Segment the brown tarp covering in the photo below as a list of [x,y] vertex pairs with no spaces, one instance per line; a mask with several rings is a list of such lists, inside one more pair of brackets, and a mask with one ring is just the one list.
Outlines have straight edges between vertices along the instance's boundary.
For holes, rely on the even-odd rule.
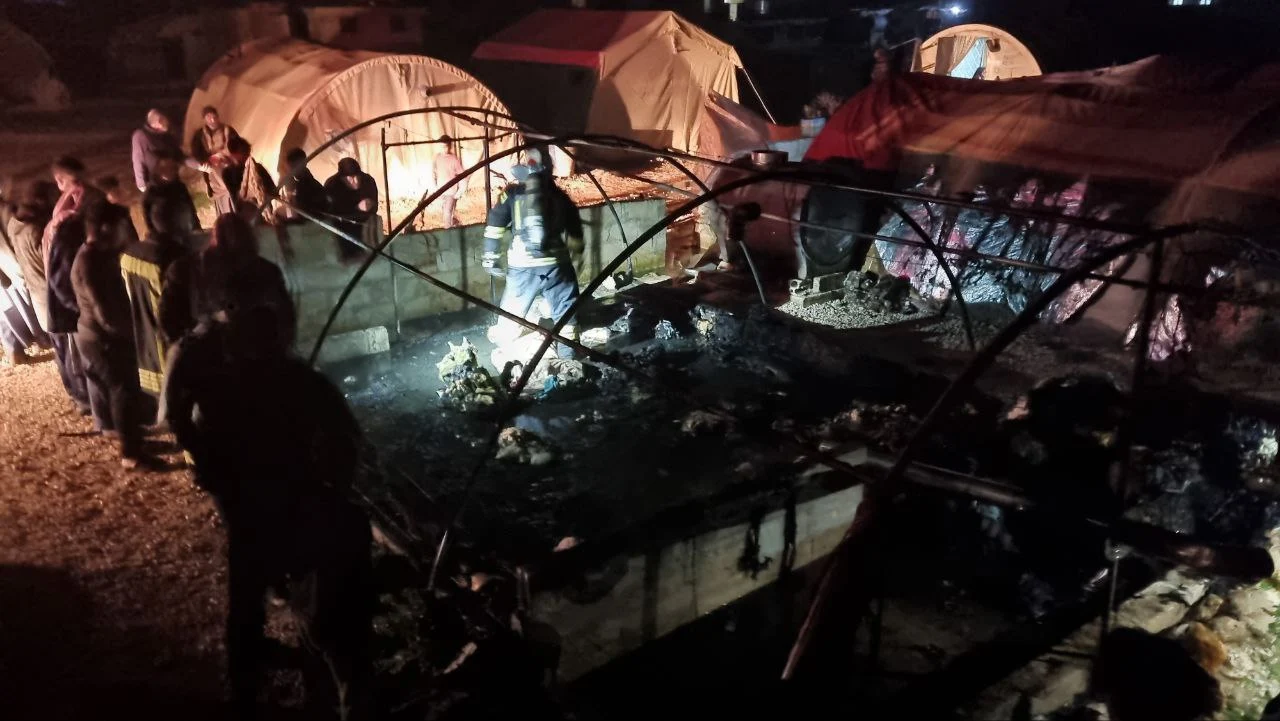
[[[454,66],[429,57],[339,50],[290,39],[269,39],[246,44],[217,61],[201,79],[192,96],[186,117],[184,138],[189,139],[202,122],[201,109],[209,104],[219,108],[223,119],[252,144],[255,158],[278,177],[282,157],[294,146],[310,151],[355,124],[390,112],[417,107],[469,106],[506,113],[506,107],[479,81]],[[432,113],[402,116],[388,122],[388,142],[431,141],[447,134],[460,141],[464,167],[478,162],[483,154],[483,140],[484,128],[449,114]],[[387,152],[393,195],[417,195],[431,186],[431,162],[440,149],[437,143],[396,148]],[[374,125],[343,141],[314,160],[310,167],[321,182],[332,174],[340,157],[354,156],[379,184],[383,184],[379,125]],[[515,137],[507,135],[492,142],[491,153],[513,146]]]
[[[483,74],[518,111],[525,104],[543,109],[529,113],[521,111],[521,119],[536,125],[553,122],[568,126],[568,115],[550,105],[590,103],[584,127],[547,127],[542,129],[560,131],[582,131],[623,136],[660,147],[697,150],[703,105],[710,92],[738,101],[736,70],[742,64],[735,49],[673,12],[625,12],[574,10],[537,10],[479,46],[472,57],[489,64],[490,72]],[[580,79],[572,83],[552,83],[543,76],[546,66],[561,67],[565,73],[581,73]],[[553,96],[526,102],[516,99],[531,92]]]

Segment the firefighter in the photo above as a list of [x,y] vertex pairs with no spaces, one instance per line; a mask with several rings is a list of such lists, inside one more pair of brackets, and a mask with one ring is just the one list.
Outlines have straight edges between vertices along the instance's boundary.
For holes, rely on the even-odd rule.
[[[523,162],[514,168],[515,182],[507,188],[488,215],[482,266],[492,275],[501,277],[504,271],[498,264],[503,237],[511,233],[505,273],[506,283],[500,308],[520,317],[527,316],[539,296],[547,301],[553,321],[559,323],[580,296],[575,267],[579,263],[584,249],[582,224],[576,207],[566,194],[556,186],[543,162],[543,154],[536,149],[529,149]],[[500,317],[488,334],[490,340],[499,345],[516,340],[522,333],[521,327],[513,321]],[[575,319],[569,319],[561,333],[572,340],[577,338]],[[571,357],[572,349],[560,344],[556,353],[562,357]]]

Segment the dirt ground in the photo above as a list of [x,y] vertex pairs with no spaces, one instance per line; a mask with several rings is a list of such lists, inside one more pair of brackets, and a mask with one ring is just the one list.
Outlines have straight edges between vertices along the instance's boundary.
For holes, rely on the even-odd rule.
[[[0,365],[0,695],[8,718],[210,717],[219,715],[222,695],[222,627],[225,582],[224,539],[213,503],[195,486],[186,470],[143,472],[122,470],[110,441],[91,433],[91,422],[77,413],[61,387],[53,362],[27,366]],[[178,456],[169,437],[149,439],[149,449],[176,465]]]

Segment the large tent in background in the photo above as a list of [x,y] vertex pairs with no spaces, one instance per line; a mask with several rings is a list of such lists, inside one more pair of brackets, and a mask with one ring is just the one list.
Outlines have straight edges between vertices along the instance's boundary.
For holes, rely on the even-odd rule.
[[[482,84],[459,68],[429,57],[339,50],[290,39],[272,39],[248,43],[221,58],[204,74],[192,96],[186,116],[185,137],[189,139],[202,122],[201,109],[211,104],[220,110],[223,119],[254,145],[254,157],[277,176],[284,155],[294,146],[310,151],[353,125],[387,113],[414,108],[465,106],[507,113],[506,107]],[[465,166],[478,162],[484,154],[484,127],[451,114],[423,113],[399,117],[386,124],[389,142],[433,141],[446,134],[461,141],[461,158]],[[440,149],[439,144],[420,144],[387,150],[392,196],[416,196],[431,185],[431,162]],[[382,185],[381,128],[375,124],[344,140],[314,160],[310,168],[322,181],[336,170],[338,159],[351,155]],[[516,138],[496,132],[490,146],[493,153],[513,146]]]
[[742,66],[736,50],[671,11],[631,12],[574,10],[538,10],[479,45],[473,56],[476,70],[512,108],[520,120],[543,131],[600,133],[625,137],[658,147],[697,150],[704,104],[712,92],[736,102],[738,98],[737,69]]
[[[922,192],[954,197],[972,193],[991,205],[1051,210],[1070,216],[1129,221],[1159,227],[1186,223],[1230,228],[1272,247],[1280,230],[1280,65],[1240,66],[1190,64],[1166,57],[1155,57],[1117,68],[989,83],[917,73],[885,77],[848,101],[830,120],[808,151],[807,160],[856,161],[865,168],[896,173],[902,186],[914,185]],[[908,210],[947,245],[1039,264],[1070,266],[1095,249],[1118,241],[1116,235],[1015,219],[967,211],[947,222],[927,204],[917,203]],[[1164,280],[1188,285],[1202,284],[1240,256],[1238,247],[1216,234],[1181,236],[1167,250]],[[969,299],[1004,303],[1017,310],[1046,286],[1051,276],[972,262],[959,271]],[[1050,318],[1064,320],[1082,313],[1122,331],[1133,320],[1142,293],[1091,282],[1079,286],[1051,311]],[[908,276],[923,294],[944,294],[946,285],[933,259],[913,248],[881,242],[879,249],[889,272]],[[1185,336],[1176,298],[1162,314],[1152,353],[1163,354],[1179,348]],[[1116,269],[1142,278],[1143,256],[1119,260]],[[880,231],[889,236],[909,234],[896,219]]]
[[53,60],[45,49],[31,36],[7,21],[0,20],[0,59],[0,103],[19,102],[31,102],[41,109],[62,109],[70,103],[70,94],[66,87],[54,74]]
[[920,72],[969,79],[1002,80],[1040,75],[1042,71],[1035,57],[1025,45],[1010,33],[994,26],[981,24],[964,24],[947,28],[929,38],[920,45],[913,69]]

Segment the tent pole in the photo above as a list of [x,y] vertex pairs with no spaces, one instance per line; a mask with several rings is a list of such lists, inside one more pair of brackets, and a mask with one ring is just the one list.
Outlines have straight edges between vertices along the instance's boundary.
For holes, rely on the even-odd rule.
[[[484,175],[486,203],[485,207],[486,223],[488,211],[493,208],[492,187],[492,179],[489,165],[490,155],[490,131],[491,123],[489,118],[490,112],[486,110],[484,116],[485,121],[484,126],[483,157],[485,162]],[[490,274],[490,303],[497,303],[496,278]]]
[[739,68],[742,72],[759,103],[764,112],[772,124],[777,125],[777,122],[759,91],[751,75],[748,71],[745,66]]
[[[387,140],[387,125],[383,124],[380,130],[381,151],[383,182],[383,190],[385,213],[386,233],[391,233],[391,189],[389,183],[389,172],[387,156],[388,145]],[[401,327],[400,316],[398,304],[398,282],[395,266],[393,262],[389,268],[392,300],[394,329],[396,340],[400,339]]]

